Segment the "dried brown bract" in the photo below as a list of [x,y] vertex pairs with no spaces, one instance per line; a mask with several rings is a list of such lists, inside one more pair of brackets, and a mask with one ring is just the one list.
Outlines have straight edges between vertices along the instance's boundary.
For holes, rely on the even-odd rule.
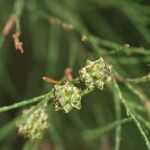
[[66,68],[64,72],[64,76],[67,81],[72,81],[73,79],[72,74],[73,72],[71,68]]
[[12,37],[13,37],[14,45],[16,50],[18,50],[22,53],[24,53],[23,44],[20,40],[19,38],[21,34],[21,32],[18,32],[14,33]]
[[46,76],[43,76],[42,79],[47,82],[51,84],[57,84],[58,82],[58,81]]

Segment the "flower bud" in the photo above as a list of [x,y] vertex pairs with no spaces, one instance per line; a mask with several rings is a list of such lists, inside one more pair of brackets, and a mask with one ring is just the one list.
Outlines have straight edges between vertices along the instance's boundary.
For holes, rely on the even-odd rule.
[[81,90],[79,89],[69,82],[67,82],[63,85],[55,85],[53,90],[53,94],[52,98],[54,103],[55,109],[56,111],[60,110],[64,110],[65,112],[66,113],[67,113],[75,107],[76,109],[80,109],[81,107]]
[[39,108],[33,112],[30,116],[26,118],[26,115],[35,109],[35,106],[34,106],[29,109],[23,111],[23,117],[25,117],[25,120],[20,123],[17,125],[19,129],[18,128],[18,133],[26,137],[31,140],[40,139],[43,137],[43,131],[48,128],[48,115],[46,109],[47,111],[47,105],[44,104],[44,105]]
[[112,66],[108,64],[105,63],[102,57],[101,56],[98,60],[94,61],[87,60],[86,65],[86,66],[82,68],[79,72],[81,80],[84,82],[87,87],[87,88],[91,89],[95,87],[95,86],[100,89],[103,90],[103,87],[105,83],[110,83],[112,80],[111,74],[112,68]]

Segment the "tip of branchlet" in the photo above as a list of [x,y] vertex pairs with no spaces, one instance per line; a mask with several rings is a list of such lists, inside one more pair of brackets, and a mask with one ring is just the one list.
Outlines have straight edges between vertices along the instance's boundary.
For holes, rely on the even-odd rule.
[[50,83],[51,84],[57,84],[58,82],[58,81],[46,76],[43,76],[42,79],[46,82]]
[[17,32],[12,35],[14,44],[16,50],[18,50],[23,54],[24,53],[23,44],[20,40],[19,37],[20,39],[21,32]]

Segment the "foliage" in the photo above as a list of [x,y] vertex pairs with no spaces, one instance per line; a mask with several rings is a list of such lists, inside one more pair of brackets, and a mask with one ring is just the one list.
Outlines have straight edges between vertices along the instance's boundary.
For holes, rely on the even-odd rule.
[[[29,150],[33,149],[54,149],[58,150],[69,149],[99,149],[131,150],[135,149],[150,150],[150,98],[149,87],[150,75],[149,71],[150,53],[149,49],[150,45],[150,34],[149,30],[150,22],[150,8],[148,0],[103,0],[99,1],[93,0],[76,0],[72,1],[68,0],[63,1],[59,0],[27,0],[14,0],[10,1],[2,0],[0,2],[0,69],[0,85],[1,89],[0,94],[1,103],[0,110],[1,115],[0,120],[1,125],[0,132],[0,141],[2,150],[21,149]],[[36,121],[32,118],[45,103],[48,103],[47,111],[49,117],[44,118],[49,122],[49,127],[44,133],[42,140],[29,140],[17,135],[17,129],[16,125],[23,127],[23,122],[30,119],[37,124],[39,120]],[[109,64],[113,66],[111,74],[112,84],[107,84],[103,90],[103,85],[106,81],[110,81],[110,74],[105,73],[99,74],[99,71],[95,73],[97,69],[103,70],[103,65],[98,64],[93,69],[89,69],[93,61],[88,61],[85,67],[86,59],[97,60],[100,56]],[[67,87],[73,89],[69,96],[72,97],[76,96],[79,98],[70,99],[66,98],[62,99],[59,94],[64,94],[64,88]],[[73,77],[68,76],[64,70],[68,67],[73,70]],[[62,111],[55,111],[54,106],[50,103],[54,101],[55,107],[59,104],[58,108],[66,110],[67,114]],[[80,107],[80,93],[77,88],[72,85],[72,83],[80,89],[85,89],[81,95],[83,96]],[[29,109],[31,105],[32,107],[26,115],[20,116],[22,109]],[[57,100],[51,101],[51,96],[52,92],[57,94]],[[61,91],[53,91],[57,86]],[[40,125],[42,131],[47,127],[44,126]],[[43,81],[42,76],[45,81],[52,83],[51,85]],[[98,84],[100,88],[92,88]],[[66,79],[69,83],[64,86]],[[23,130],[25,135],[27,130]],[[80,74],[81,79],[77,78]],[[66,105],[66,101],[70,106]],[[72,110],[73,107],[78,108]],[[32,135],[32,131],[28,134]],[[53,84],[59,84],[54,86]],[[28,99],[30,97],[34,98]]]

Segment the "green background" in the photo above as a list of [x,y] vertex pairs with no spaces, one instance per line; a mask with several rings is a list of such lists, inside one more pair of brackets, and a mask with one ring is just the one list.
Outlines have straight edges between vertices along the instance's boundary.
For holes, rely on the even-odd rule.
[[[78,76],[78,70],[85,65],[86,59],[96,59],[101,56],[108,61],[119,74],[124,78],[135,78],[145,75],[149,72],[150,54],[149,48],[150,48],[150,0],[63,0],[24,0],[23,9],[21,9],[22,0],[0,0],[0,29],[1,33],[5,24],[9,18],[11,14],[20,12],[20,17],[19,22],[21,34],[20,40],[23,42],[24,54],[20,54],[19,51],[16,51],[13,44],[12,34],[19,29],[14,27],[5,39],[2,34],[0,38],[0,105],[3,106],[12,104],[23,100],[41,95],[50,91],[53,86],[43,81],[42,76],[46,75],[58,80],[62,78],[66,67],[72,67],[74,77]],[[17,135],[17,129],[13,120],[20,115],[23,108],[16,109],[0,114],[0,150],[14,150],[27,149],[32,150],[36,149],[45,150],[78,150],[76,149],[94,150],[98,149],[105,150],[114,149],[115,145],[115,127],[113,130],[105,131],[104,128],[107,124],[112,123],[116,120],[116,114],[115,110],[116,106],[115,99],[119,99],[113,85],[105,87],[103,91],[96,90],[82,98],[82,109],[79,111],[74,109],[68,115],[61,111],[55,112],[53,107],[49,107],[50,127],[44,134],[44,138],[40,141],[31,142]],[[147,148],[143,138],[133,120],[122,125],[121,135],[119,138],[121,142],[120,150],[146,150]],[[132,90],[128,88],[125,83],[119,83],[122,92],[125,97],[136,105],[141,106],[145,110],[145,107],[141,101],[141,97],[136,95],[134,91],[138,90],[150,97],[149,91],[150,87],[148,82],[138,84],[133,84]],[[139,120],[146,134],[148,139],[150,139],[150,129],[148,113],[145,111],[136,110],[134,115],[142,117],[144,121]],[[61,23],[53,25],[49,23],[49,16],[53,16],[61,19]],[[68,31],[63,30],[62,26],[62,21],[73,25],[74,30]],[[118,112],[122,118],[128,117],[124,105],[120,105],[121,112]],[[129,51],[136,51],[130,55],[124,51],[123,44],[130,44]],[[97,129],[104,130],[104,134],[98,131],[96,137],[92,132]],[[87,41],[80,41],[83,35],[87,35]],[[140,47],[144,47],[147,54],[143,53]],[[108,53],[113,51],[114,53]]]

